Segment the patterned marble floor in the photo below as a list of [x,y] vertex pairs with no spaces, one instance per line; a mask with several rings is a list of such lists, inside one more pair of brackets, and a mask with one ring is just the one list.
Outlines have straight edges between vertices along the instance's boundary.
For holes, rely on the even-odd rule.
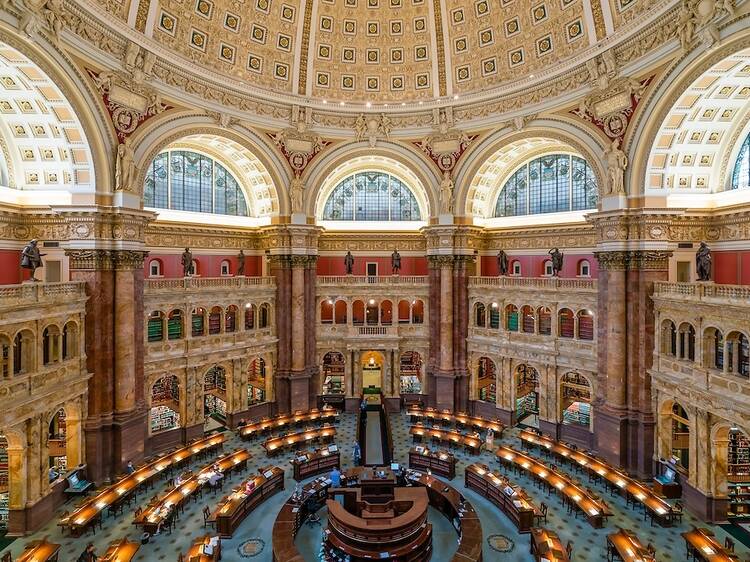
[[[644,543],[650,540],[656,547],[658,561],[685,561],[685,547],[680,533],[694,525],[708,526],[686,513],[681,525],[669,528],[653,527],[643,520],[643,513],[626,506],[624,498],[609,496],[601,485],[592,482],[591,487],[600,491],[616,514],[604,529],[594,529],[582,519],[567,515],[563,505],[556,495],[547,496],[526,477],[510,474],[511,479],[525,488],[537,503],[544,501],[550,506],[547,527],[557,531],[563,541],[572,540],[576,546],[572,558],[577,562],[600,562],[606,560],[606,535],[620,526],[634,530]],[[505,560],[516,562],[530,561],[528,536],[518,534],[510,521],[483,497],[464,488],[464,469],[470,463],[480,461],[502,471],[491,452],[485,452],[478,456],[458,452],[457,474],[451,485],[462,491],[481,516],[484,536],[484,560],[488,562]],[[244,521],[233,538],[222,542],[223,560],[227,562],[250,560],[261,562],[271,562],[271,531],[276,514],[294,488],[289,462],[291,453],[276,456],[271,462],[285,469],[287,474],[286,489],[263,504]],[[102,531],[76,539],[62,536],[54,519],[34,535],[14,541],[1,555],[9,550],[15,558],[23,549],[23,545],[30,540],[47,536],[50,541],[62,544],[60,562],[73,562],[89,541],[94,543],[98,554],[102,554],[111,541],[124,537],[137,540],[141,533],[132,525],[132,511],[114,518],[105,518]],[[211,509],[220,497],[207,494],[197,502],[189,504],[180,516],[177,529],[170,534],[159,535],[140,548],[136,561],[176,561],[180,552],[186,552],[194,538],[204,533],[201,509],[207,504]],[[437,562],[447,561],[455,550],[455,532],[452,538],[450,525],[433,509],[430,517],[437,532],[433,560]],[[253,454],[246,473],[233,475],[225,486],[225,492],[269,461],[258,442],[245,443],[232,435],[225,446],[225,451],[242,446],[247,447]],[[390,416],[393,433],[396,461],[406,465],[411,444],[408,418],[402,413]],[[342,451],[342,463],[345,468],[352,466],[351,453],[355,429],[355,415],[343,415],[338,427],[337,441]],[[315,561],[321,528],[313,527],[302,531],[298,538],[298,545],[308,561]],[[520,447],[515,430],[506,431],[504,438],[496,441]],[[490,547],[490,537],[511,547],[507,552],[500,552]],[[747,561],[750,550],[736,541],[739,555]],[[722,543],[726,534],[720,527],[710,526]],[[164,490],[165,481],[158,482],[154,492]],[[152,494],[142,494],[143,504]],[[204,465],[196,463],[193,468]]]

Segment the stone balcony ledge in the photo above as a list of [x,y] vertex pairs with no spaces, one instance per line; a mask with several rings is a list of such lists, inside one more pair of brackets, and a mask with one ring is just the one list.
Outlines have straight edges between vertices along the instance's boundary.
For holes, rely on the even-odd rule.
[[475,276],[469,278],[469,288],[494,288],[540,290],[573,290],[579,292],[587,292],[596,293],[597,289],[597,279],[587,278],[532,277],[494,276]]
[[275,278],[270,276],[258,277],[235,277],[194,277],[159,279],[145,279],[145,294],[204,291],[223,291],[228,289],[261,288],[275,289]]
[[49,283],[41,282],[37,283],[31,282],[20,284],[0,286],[0,309],[9,308],[15,308],[40,304],[58,303],[80,299],[86,299],[85,282],[74,282]]
[[694,302],[698,301],[710,303],[720,303],[738,305],[750,305],[750,286],[739,285],[717,284],[710,282],[679,283],[671,282],[655,282],[653,298],[662,298]]
[[320,286],[337,286],[360,285],[366,286],[379,285],[428,285],[428,276],[393,275],[387,276],[363,276],[345,275],[343,276],[317,276],[317,284]]

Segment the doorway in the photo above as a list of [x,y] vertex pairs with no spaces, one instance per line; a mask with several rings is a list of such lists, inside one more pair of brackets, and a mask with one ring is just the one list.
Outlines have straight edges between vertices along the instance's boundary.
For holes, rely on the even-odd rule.
[[539,375],[535,368],[521,363],[516,369],[515,380],[516,424],[524,426],[538,427],[539,403]]
[[378,264],[375,262],[370,262],[366,263],[366,272],[368,277],[377,277],[378,273]]
[[379,352],[369,351],[362,354],[361,369],[362,367],[362,392],[366,395],[379,395],[381,392],[381,388],[383,361],[383,357]]

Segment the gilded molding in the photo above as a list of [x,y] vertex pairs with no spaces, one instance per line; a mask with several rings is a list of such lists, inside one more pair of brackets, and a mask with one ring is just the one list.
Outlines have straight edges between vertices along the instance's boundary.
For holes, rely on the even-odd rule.
[[71,271],[75,270],[100,271],[108,271],[114,269],[114,263],[112,254],[110,250],[91,249],[81,250],[70,249],[65,251],[65,255],[69,258],[69,267]]
[[672,251],[650,250],[628,250],[624,251],[615,251],[595,252],[595,256],[601,269],[609,271],[629,271],[652,270],[667,270],[669,265],[669,259],[672,255]]

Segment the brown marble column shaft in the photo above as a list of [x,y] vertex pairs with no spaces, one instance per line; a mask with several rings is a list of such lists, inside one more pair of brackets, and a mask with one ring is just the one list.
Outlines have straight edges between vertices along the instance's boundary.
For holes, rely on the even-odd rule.
[[440,271],[440,316],[439,320],[440,332],[439,370],[443,373],[448,373],[453,371],[453,261],[451,256],[451,259],[445,259],[441,262]]
[[278,343],[277,363],[274,375],[276,382],[276,400],[279,413],[290,413],[290,384],[292,339],[291,338],[291,261],[290,256],[282,255],[269,256],[269,266],[270,274],[276,278],[276,324]]
[[291,365],[292,371],[299,372],[305,370],[305,265],[296,257],[292,257],[292,264],[291,308],[291,337],[292,341],[291,358]]

